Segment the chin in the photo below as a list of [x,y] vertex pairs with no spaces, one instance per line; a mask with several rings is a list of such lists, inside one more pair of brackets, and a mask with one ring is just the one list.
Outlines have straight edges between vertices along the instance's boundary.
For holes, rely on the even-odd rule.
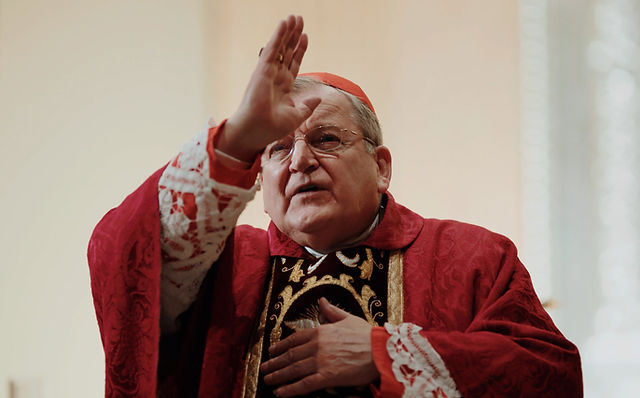
[[[306,208],[301,211],[289,213],[285,217],[284,228],[280,230],[290,237],[298,243],[309,246],[311,241],[317,241],[312,238],[320,236],[320,240],[324,240],[330,235],[335,235],[335,231],[340,229],[341,221],[335,217],[334,213],[326,208],[312,208]],[[307,242],[303,244],[302,241]]]
[[308,234],[321,233],[329,226],[333,218],[317,210],[305,212],[307,214],[293,215],[290,222],[287,222],[287,228],[291,233],[287,234],[291,236],[296,233]]

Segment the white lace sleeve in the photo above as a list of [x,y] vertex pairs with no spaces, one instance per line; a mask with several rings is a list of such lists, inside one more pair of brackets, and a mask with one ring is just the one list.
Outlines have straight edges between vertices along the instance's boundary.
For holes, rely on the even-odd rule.
[[387,351],[392,361],[392,370],[395,377],[404,387],[403,397],[456,398],[461,396],[442,359],[426,338],[419,334],[421,328],[415,324],[405,323],[396,326],[386,323],[384,328],[391,335],[387,342]]
[[170,332],[176,329],[175,319],[187,309],[195,299],[206,273],[222,252],[227,238],[234,227],[240,214],[247,204],[255,195],[257,184],[248,190],[220,183],[210,178],[209,169],[209,157],[206,149],[208,133],[206,129],[184,146],[183,150],[172,160],[163,173],[159,181],[159,203],[162,234],[161,323],[163,332]]

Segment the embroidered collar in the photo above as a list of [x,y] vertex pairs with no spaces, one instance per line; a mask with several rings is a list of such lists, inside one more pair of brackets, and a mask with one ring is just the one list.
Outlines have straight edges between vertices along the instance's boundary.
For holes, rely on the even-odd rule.
[[[386,192],[387,202],[383,217],[379,224],[367,238],[360,244],[378,249],[395,250],[400,249],[409,245],[417,236],[423,226],[423,218],[400,204],[396,203],[392,195]],[[268,228],[268,232],[270,251],[271,255],[299,257],[306,257],[311,255],[304,248],[292,240],[278,229],[272,221]]]

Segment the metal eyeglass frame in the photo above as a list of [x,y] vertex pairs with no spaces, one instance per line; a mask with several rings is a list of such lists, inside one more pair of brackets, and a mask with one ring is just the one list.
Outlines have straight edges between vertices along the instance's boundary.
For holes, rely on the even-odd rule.
[[328,128],[334,128],[341,132],[349,132],[356,136],[361,138],[371,145],[374,148],[378,146],[373,140],[350,129],[343,128],[333,125],[319,125],[308,131],[310,132],[293,138],[290,149],[286,156],[280,159],[273,159],[269,153],[270,147],[268,147],[266,160],[281,163],[288,161],[292,156],[295,149],[295,142],[299,140],[304,140],[309,149],[316,155],[329,155],[338,152],[347,145],[343,140],[340,140],[339,144],[334,148],[328,150],[326,149],[320,149],[315,147],[310,144],[307,138],[309,133],[311,132]]

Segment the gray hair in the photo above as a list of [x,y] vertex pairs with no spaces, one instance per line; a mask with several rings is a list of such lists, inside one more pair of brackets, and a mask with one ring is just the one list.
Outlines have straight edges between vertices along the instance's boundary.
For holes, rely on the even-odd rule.
[[373,141],[377,147],[378,146],[382,145],[382,131],[378,119],[373,111],[361,100],[352,94],[341,89],[329,85],[321,81],[309,77],[301,76],[295,79],[293,87],[294,91],[299,91],[314,85],[325,85],[333,88],[347,96],[351,103],[354,111],[353,115],[355,120],[354,121],[362,130],[363,135]]

